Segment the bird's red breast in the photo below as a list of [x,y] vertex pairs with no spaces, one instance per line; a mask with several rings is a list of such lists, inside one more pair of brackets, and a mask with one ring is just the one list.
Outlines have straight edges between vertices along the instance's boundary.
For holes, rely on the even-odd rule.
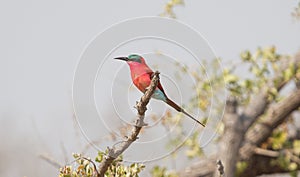
[[147,73],[143,73],[145,74],[137,75],[133,76],[132,79],[134,84],[140,91],[144,93],[145,92],[147,87],[149,86],[151,82],[150,75]]
[[[153,74],[153,71],[144,63],[140,64],[142,63],[132,62],[134,63],[128,63],[130,67],[131,75],[132,80],[134,84],[141,92],[145,93],[146,89],[150,84],[151,82],[151,78]],[[157,88],[158,87],[165,95],[165,93],[159,81]]]

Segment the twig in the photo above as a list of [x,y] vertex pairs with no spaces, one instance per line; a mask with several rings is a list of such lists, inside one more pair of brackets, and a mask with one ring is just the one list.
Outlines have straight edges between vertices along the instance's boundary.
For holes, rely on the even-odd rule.
[[98,177],[104,177],[104,175],[107,170],[114,160],[120,155],[137,139],[140,132],[143,126],[145,126],[144,119],[145,113],[147,109],[146,107],[150,100],[152,95],[154,92],[156,88],[159,81],[159,73],[160,72],[156,71],[151,81],[150,85],[145,93],[137,104],[136,106],[138,113],[137,115],[138,117],[134,126],[131,133],[126,140],[119,145],[119,147],[115,147],[111,148],[107,147],[108,151],[108,154],[103,160],[99,167],[99,172]]
[[65,163],[67,163],[69,161],[67,155],[66,156],[67,152],[67,151],[65,147],[63,142],[62,141],[60,142],[61,150],[62,150]]
[[91,163],[92,163],[94,169],[97,175],[100,173],[98,171],[96,165],[93,161],[88,158],[83,157],[79,157],[79,158],[75,160],[83,159],[89,161]]
[[258,147],[257,146],[254,150],[255,154],[264,156],[273,157],[277,157],[281,154],[277,151],[269,150],[260,148]]
[[296,155],[295,155],[291,152],[289,150],[285,150],[287,151],[285,152],[288,157],[290,157],[290,159],[294,162],[296,162],[299,166],[300,164],[300,158]]
[[39,154],[41,155],[38,155],[38,157],[44,160],[56,168],[60,168],[62,165],[58,162],[56,161],[52,158],[47,155],[43,154]]
[[282,154],[288,156],[292,161],[298,163],[296,164],[300,164],[300,158],[299,158],[293,154],[293,153],[288,150],[287,149],[279,152],[280,151],[276,151],[264,149],[257,147],[256,147],[254,151],[255,153],[256,154],[264,156],[272,157],[275,158],[280,156],[280,154]]

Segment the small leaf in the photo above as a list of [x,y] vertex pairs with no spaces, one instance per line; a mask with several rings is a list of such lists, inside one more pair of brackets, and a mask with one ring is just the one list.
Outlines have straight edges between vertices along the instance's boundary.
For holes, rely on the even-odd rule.
[[224,76],[225,83],[232,83],[230,84],[235,83],[238,81],[238,77],[237,76],[232,74],[229,74]]
[[243,61],[251,61],[252,60],[252,56],[250,52],[251,51],[245,51],[243,52],[242,52],[240,56]]
[[294,152],[295,154],[300,155],[300,140],[296,140],[293,142],[293,146]]
[[297,164],[294,162],[293,162],[289,164],[288,169],[292,171],[296,170],[297,168]]

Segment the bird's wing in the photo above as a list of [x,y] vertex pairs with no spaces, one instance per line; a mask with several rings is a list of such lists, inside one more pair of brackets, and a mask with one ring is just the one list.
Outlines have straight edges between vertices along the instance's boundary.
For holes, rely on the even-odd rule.
[[[157,87],[163,92],[166,97],[167,97],[161,84],[159,80]],[[151,81],[154,75],[154,72],[152,71],[148,73],[150,77]]]

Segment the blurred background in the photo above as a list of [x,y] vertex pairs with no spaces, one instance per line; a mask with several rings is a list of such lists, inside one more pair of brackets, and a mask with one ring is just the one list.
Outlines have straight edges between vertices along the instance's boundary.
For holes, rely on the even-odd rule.
[[[43,1],[31,0],[25,1],[14,0],[0,2],[0,15],[1,23],[0,44],[1,48],[0,57],[0,76],[1,80],[0,105],[0,176],[25,176],[29,177],[42,176],[55,176],[59,175],[59,170],[41,158],[40,155],[46,156],[63,165],[71,161],[71,152],[80,152],[85,148],[87,143],[76,125],[72,102],[72,87],[73,77],[79,58],[87,44],[100,32],[120,21],[135,17],[146,16],[158,16],[164,12],[167,1],[148,1],[142,0],[120,1],[73,1],[63,0]],[[183,5],[177,6],[173,9],[177,19],[191,26],[205,37],[213,48],[217,56],[222,58],[224,62],[236,61],[239,57],[241,51],[246,49],[254,50],[259,46],[276,46],[278,53],[295,54],[300,48],[300,23],[291,14],[299,1],[293,0],[237,1],[239,0],[219,1],[214,0],[206,1],[185,0]],[[172,161],[160,161],[155,164],[166,163],[172,163]],[[142,176],[149,176],[146,171]]]

